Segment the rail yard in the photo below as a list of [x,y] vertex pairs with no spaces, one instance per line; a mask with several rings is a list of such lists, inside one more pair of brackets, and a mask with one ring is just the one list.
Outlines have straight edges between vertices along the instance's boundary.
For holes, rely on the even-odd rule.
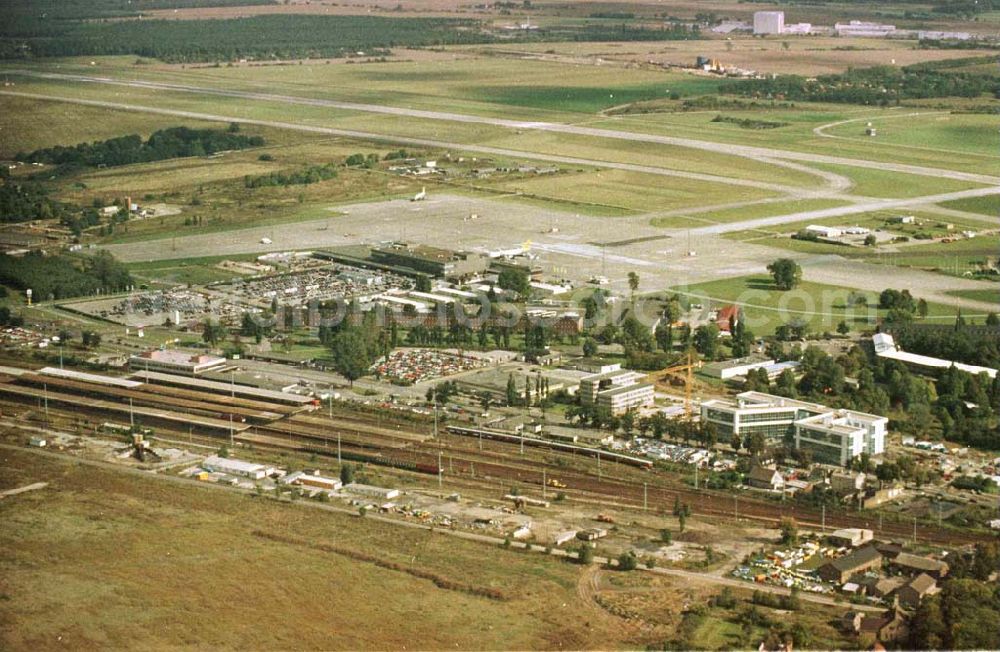
[[[567,500],[661,511],[678,501],[688,505],[693,515],[712,520],[752,522],[773,526],[788,517],[809,528],[874,528],[881,536],[903,541],[913,540],[914,524],[841,510],[820,510],[739,493],[694,488],[682,477],[656,469],[650,460],[596,448],[566,444],[459,425],[435,425],[427,415],[404,418],[389,413],[366,413],[332,401],[325,405],[293,395],[266,400],[235,396],[240,392],[260,395],[260,391],[223,383],[150,372],[135,372],[131,380],[42,369],[0,377],[0,394],[6,410],[55,424],[71,424],[80,432],[94,431],[101,422],[116,421],[156,428],[157,437],[262,450],[275,450],[348,461],[437,476],[450,488],[477,487],[523,488],[556,493],[546,479],[557,479]],[[921,523],[917,539],[927,544],[958,545],[987,540],[982,536]]]

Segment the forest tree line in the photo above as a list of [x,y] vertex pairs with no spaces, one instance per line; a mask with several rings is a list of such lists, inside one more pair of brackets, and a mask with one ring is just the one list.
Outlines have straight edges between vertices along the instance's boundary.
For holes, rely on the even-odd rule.
[[141,136],[135,134],[70,146],[55,146],[16,155],[17,160],[65,166],[111,167],[164,160],[173,158],[210,155],[222,151],[243,149],[262,146],[266,143],[261,136],[249,136],[239,133],[239,125],[234,123],[228,130],[206,129],[193,129],[186,127],[172,127],[153,132],[145,142]]

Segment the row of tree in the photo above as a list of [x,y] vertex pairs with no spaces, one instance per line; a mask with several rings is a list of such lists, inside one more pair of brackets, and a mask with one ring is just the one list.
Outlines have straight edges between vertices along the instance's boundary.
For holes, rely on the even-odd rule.
[[181,157],[212,155],[217,152],[263,146],[265,141],[261,136],[247,136],[239,133],[239,126],[235,123],[227,130],[203,129],[192,129],[185,127],[174,127],[156,131],[145,142],[141,136],[135,134],[89,143],[81,143],[74,146],[58,146],[36,150],[29,153],[17,153],[16,160],[68,166],[110,167],[157,161]]
[[31,289],[36,300],[59,299],[103,293],[121,291],[133,284],[133,279],[125,266],[120,263],[108,252],[101,251],[90,257],[80,257],[65,255],[46,256],[36,252],[20,257],[0,256],[0,284],[22,290]]
[[718,92],[749,97],[773,97],[787,100],[875,105],[884,105],[902,100],[947,97],[979,97],[985,94],[995,94],[1000,88],[1000,80],[990,75],[968,72],[957,72],[944,69],[910,66],[900,67],[888,66],[876,66],[871,68],[851,69],[843,73],[824,75],[813,78],[796,75],[780,75],[772,78],[736,81],[720,85]]

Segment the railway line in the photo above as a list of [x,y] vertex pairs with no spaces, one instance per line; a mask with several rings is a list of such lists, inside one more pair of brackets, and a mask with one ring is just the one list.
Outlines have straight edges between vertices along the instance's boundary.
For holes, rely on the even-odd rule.
[[[29,374],[0,378],[0,398],[17,404],[71,410],[71,419],[83,414],[100,419],[117,419],[184,432],[197,428],[200,435],[232,437],[234,441],[253,446],[335,457],[338,451],[343,459],[427,473],[431,468],[461,481],[544,486],[547,480],[558,478],[568,496],[662,510],[679,501],[688,505],[694,514],[713,518],[749,520],[772,525],[789,516],[808,528],[865,527],[887,537],[904,540],[913,537],[913,524],[881,519],[878,515],[819,509],[792,503],[780,503],[747,494],[694,489],[672,474],[650,472],[652,461],[630,456],[595,449],[490,432],[464,426],[442,427],[437,440],[419,431],[418,424],[384,423],[376,414],[347,415],[341,409],[334,417],[317,412],[299,412],[302,408],[246,396],[230,403],[223,387],[203,391],[160,384],[131,388],[105,383]],[[917,539],[947,546],[983,541],[988,537],[921,523]],[[134,405],[122,404],[130,398]]]
[[[569,497],[583,497],[597,502],[610,499],[633,508],[668,509],[677,499],[689,506],[693,514],[728,520],[756,521],[773,527],[784,518],[793,518],[801,525],[812,529],[858,527],[875,530],[880,536],[909,541],[913,534],[913,525],[878,519],[874,514],[857,514],[831,509],[824,515],[821,510],[792,503],[775,503],[739,493],[734,494],[674,485],[663,475],[650,474],[644,481],[596,475],[596,468],[584,470],[550,464],[533,456],[524,456],[496,451],[474,451],[452,446],[440,448],[427,444],[394,450],[384,450],[375,445],[364,446],[361,452],[365,457],[353,459],[377,465],[399,466],[398,461],[426,466],[441,464],[445,477],[467,480],[499,481],[503,483],[543,486],[547,480],[557,478],[568,486],[560,490]],[[921,524],[918,531],[919,541],[952,546],[980,542],[988,537]],[[287,437],[273,444],[319,455],[336,456],[336,450],[289,442]],[[549,455],[561,454],[547,451]]]

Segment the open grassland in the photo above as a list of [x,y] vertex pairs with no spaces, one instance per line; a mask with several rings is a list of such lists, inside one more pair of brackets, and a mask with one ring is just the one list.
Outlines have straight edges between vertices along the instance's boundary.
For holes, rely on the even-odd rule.
[[1000,217],[1000,196],[995,195],[991,196],[962,199],[943,203],[942,206],[947,208],[971,212],[980,214],[994,218]]
[[[132,79],[139,75],[144,79],[200,86],[374,103],[517,119],[577,122],[599,110],[622,104],[613,96],[617,89],[626,94],[649,93],[663,85],[664,93],[676,84],[704,84],[703,78],[684,73],[609,68],[553,62],[462,59],[422,65],[418,62],[346,65],[319,65],[181,69],[176,67],[133,66],[118,58],[95,67],[66,64],[59,70]],[[692,137],[715,141],[757,145],[892,162],[919,164],[981,172],[997,161],[995,156],[984,155],[974,140],[960,139],[947,151],[898,146],[875,139],[857,141],[816,136],[811,129],[851,118],[871,119],[899,115],[906,107],[888,109],[823,105],[799,105],[770,112],[713,110],[703,112],[636,115],[593,119],[589,125],[637,132]],[[110,99],[125,96],[130,103],[143,104],[155,100],[157,106],[249,118],[278,120],[291,118],[309,124],[382,131],[393,134],[429,137],[446,135],[451,142],[485,142],[496,145],[530,142],[541,146],[551,134],[529,132],[521,136],[502,128],[388,116],[372,116],[352,111],[213,96],[130,88],[123,94],[121,87],[18,80],[18,86],[80,97]],[[719,114],[789,123],[777,129],[744,129],[732,124],[711,122]],[[949,125],[930,123],[921,126],[928,139],[948,139]],[[574,142],[559,141],[560,153],[570,154],[579,148]],[[752,163],[742,173],[758,179]],[[767,176],[796,174],[807,179],[810,175],[785,171]],[[675,165],[683,165],[688,155],[681,152]],[[622,141],[611,141],[611,150],[624,147]],[[490,102],[497,88],[509,89]],[[974,122],[978,116],[960,116]],[[592,145],[599,139],[587,138]]]
[[[1000,165],[1000,155],[997,150],[996,127],[996,115],[955,114],[943,111],[905,111],[901,115],[870,118],[826,128],[825,133],[840,138],[851,138],[862,142],[877,140],[879,147],[892,146],[925,149],[937,152],[948,151],[986,155],[998,160],[996,165]],[[877,129],[877,136],[873,139],[863,134],[868,121]]]
[[[853,328],[862,328],[873,324],[884,313],[877,309],[878,293],[804,281],[793,290],[784,292],[777,289],[769,275],[751,275],[671,288],[705,305],[721,306],[726,303],[733,303],[742,307],[747,319],[747,325],[758,336],[772,334],[778,326],[796,320],[806,324],[811,332],[834,332],[840,321],[845,321]],[[928,319],[953,319],[955,312],[954,308],[930,303]],[[854,305],[853,298],[863,296],[868,305]]]
[[131,274],[141,282],[152,285],[201,284],[230,280],[241,275],[236,271],[222,269],[216,266],[223,261],[254,260],[256,256],[250,255],[243,256],[224,256],[167,260],[128,264],[128,268]]
[[[822,218],[778,225],[767,226],[724,234],[723,237],[734,240],[747,241],[774,235],[787,235],[798,232],[810,225],[841,226],[860,226],[875,231],[883,231],[894,236],[917,237],[945,237],[963,230],[978,230],[985,226],[983,222],[973,218],[958,218],[926,211],[905,210],[885,210],[846,216]],[[902,224],[895,219],[903,216],[913,216],[917,221],[912,224]],[[913,246],[905,243],[898,246]],[[844,247],[838,247],[842,252]]]
[[549,154],[558,154],[585,158],[593,160],[636,164],[767,183],[804,187],[813,187],[819,183],[818,177],[809,173],[739,157],[701,150],[654,143],[606,138],[592,138],[584,135],[525,131],[517,134],[510,132],[503,139],[492,139],[487,143],[492,146]]
[[958,191],[973,188],[982,187],[978,184],[937,177],[907,174],[889,171],[835,165],[815,164],[814,167],[848,177],[852,182],[851,193],[865,197],[884,198],[905,198]]
[[993,303],[995,305],[1000,306],[1000,284],[995,289],[977,290],[958,290],[950,292],[953,296],[974,300]]
[[889,264],[931,270],[958,276],[974,271],[984,264],[987,259],[995,259],[1000,253],[1000,237],[994,235],[963,239],[949,243],[937,243],[911,246],[901,249],[895,253],[885,255],[882,260]]
[[[879,139],[845,139],[819,136],[813,133],[812,129],[850,119],[861,119],[861,130],[865,121],[884,118],[908,111],[906,107],[884,108],[796,103],[797,120],[792,121],[789,110],[762,111],[737,111],[726,109],[613,116],[591,122],[589,126],[643,133],[694,138],[711,141],[779,148],[809,153],[942,168],[981,174],[996,165],[996,156],[982,155],[980,145],[971,146],[969,151],[960,150],[965,140],[960,140],[947,150],[939,150],[897,146],[890,144],[882,145]],[[772,129],[742,129],[730,124],[711,122],[719,114],[740,118],[789,122],[788,126]],[[922,128],[928,132],[936,127],[929,125]]]
[[[164,482],[5,450],[0,463],[0,484],[4,489],[44,480],[50,487],[0,502],[4,527],[0,532],[3,599],[0,603],[3,648],[20,649],[58,646],[156,648],[183,646],[253,648],[365,649],[444,648],[473,649],[571,649],[645,646],[642,635],[600,609],[582,604],[577,589],[580,567],[533,555],[502,552],[481,545],[350,516],[279,504],[270,500]],[[444,588],[414,573],[439,578],[452,588]],[[380,563],[351,558],[359,552]],[[475,594],[490,591],[500,599]]]
[[59,145],[71,145],[116,137],[128,134],[138,134],[144,137],[159,129],[174,126],[187,126],[193,128],[209,128],[218,127],[217,123],[121,111],[110,112],[102,108],[77,106],[61,103],[0,95],[0,159],[12,159],[16,153]]
[[497,187],[514,192],[518,192],[611,208],[614,215],[616,209],[636,212],[677,209],[702,205],[706,194],[724,195],[734,200],[752,200],[769,194],[752,188],[734,187],[681,178],[665,178],[655,175],[615,170],[599,170],[564,176],[551,176],[505,182]]

